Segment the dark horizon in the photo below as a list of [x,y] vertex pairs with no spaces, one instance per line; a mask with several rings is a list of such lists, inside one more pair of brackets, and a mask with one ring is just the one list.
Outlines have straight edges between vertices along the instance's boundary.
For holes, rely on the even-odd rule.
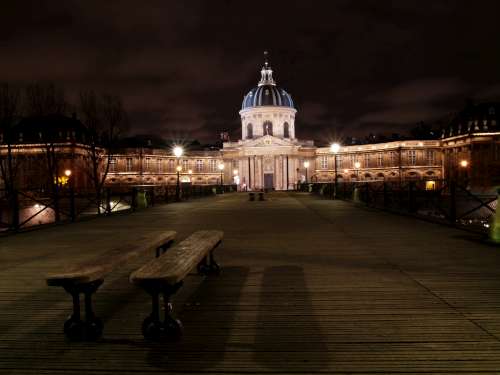
[[221,131],[228,130],[234,140],[241,134],[238,112],[244,95],[257,84],[263,60],[262,51],[268,50],[277,83],[291,94],[298,109],[297,134],[298,138],[328,140],[343,136],[363,137],[371,133],[406,133],[419,122],[434,122],[462,109],[467,98],[496,101],[500,96],[500,51],[500,33],[496,32],[496,19],[500,5],[493,1],[478,1],[473,8],[466,2],[432,1],[423,6],[421,2],[370,1],[355,5],[348,1],[322,2],[311,5],[303,2],[275,1],[251,8],[246,4],[228,1],[192,2],[188,3],[153,1],[138,9],[131,0],[115,6],[95,1],[20,1],[4,5],[0,25],[3,37],[0,80],[21,84],[33,82],[53,82],[65,88],[71,98],[81,89],[93,89],[120,95],[131,118],[132,134],[152,133],[168,139],[198,139],[202,142],[214,142]]

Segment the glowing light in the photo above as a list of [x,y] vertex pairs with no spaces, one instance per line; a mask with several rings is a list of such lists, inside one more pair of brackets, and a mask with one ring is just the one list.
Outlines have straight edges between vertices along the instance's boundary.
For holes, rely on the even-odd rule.
[[304,161],[304,164],[303,164],[305,168],[308,168],[310,165],[309,161]]
[[221,164],[218,164],[218,169],[221,171],[223,171],[225,167],[223,163],[219,163]]
[[193,172],[190,168],[188,171],[188,174],[192,174]]
[[460,166],[464,168],[466,168],[468,165],[468,161],[466,160],[461,160],[460,162]]
[[72,171],[68,169],[64,171],[65,176],[69,177],[70,175],[71,177]]
[[182,170],[182,166],[178,165],[176,168],[177,172],[181,172]]
[[180,146],[175,146],[173,149],[173,154],[178,158],[182,156],[184,152],[183,148]]
[[427,181],[426,180],[425,186],[425,190],[432,191],[430,190],[435,190],[436,184],[436,182],[431,180]]
[[340,148],[340,144],[336,143],[332,143],[330,147],[330,151],[333,153],[335,153],[339,152]]
[[348,169],[344,169],[343,171],[344,173],[348,173],[350,171]]
[[236,169],[233,170],[233,175],[236,175],[234,176],[238,175],[238,170]]
[[354,166],[355,166],[356,169],[359,169],[361,165],[360,162],[355,162]]

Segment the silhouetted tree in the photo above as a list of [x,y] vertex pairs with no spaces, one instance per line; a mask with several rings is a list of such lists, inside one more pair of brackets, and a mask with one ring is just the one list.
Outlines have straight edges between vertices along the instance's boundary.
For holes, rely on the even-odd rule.
[[111,161],[114,157],[115,149],[120,138],[127,128],[128,122],[121,99],[117,96],[105,94],[100,95],[91,90],[89,91],[82,91],[79,96],[79,110],[82,122],[86,130],[86,139],[87,155],[88,159],[87,172],[94,189],[97,213],[100,214],[102,209],[103,190]]

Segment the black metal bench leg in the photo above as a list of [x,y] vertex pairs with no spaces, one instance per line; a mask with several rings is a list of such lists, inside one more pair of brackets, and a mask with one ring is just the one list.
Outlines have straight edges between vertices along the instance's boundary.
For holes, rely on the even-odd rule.
[[148,292],[152,298],[152,311],[150,315],[143,320],[142,328],[142,332],[145,339],[150,340],[158,340],[163,335],[164,331],[164,324],[160,321],[159,306],[159,292],[156,290],[148,290]]
[[85,320],[84,339],[88,341],[94,341],[98,339],[102,336],[103,329],[103,325],[102,320],[95,316],[94,312],[92,308],[92,294],[95,293],[100,284],[98,285],[90,285],[84,293],[85,299]]
[[214,274],[219,275],[221,270],[219,265],[215,260],[214,256],[214,252],[212,251],[209,256],[210,263],[209,264],[210,273]]
[[182,335],[183,331],[183,325],[179,319],[175,319],[172,315],[173,307],[170,301],[170,294],[165,292],[163,296],[164,300],[164,306],[165,314],[164,321],[165,337],[169,340],[175,341],[179,340]]
[[208,257],[205,256],[202,260],[197,266],[197,272],[202,275],[208,275],[211,271],[210,266],[208,262]]
[[83,340],[84,325],[81,319],[80,310],[80,293],[70,288],[65,288],[67,292],[72,295],[73,303],[73,312],[65,322],[64,325],[64,332],[66,336],[69,340],[75,341],[79,341]]

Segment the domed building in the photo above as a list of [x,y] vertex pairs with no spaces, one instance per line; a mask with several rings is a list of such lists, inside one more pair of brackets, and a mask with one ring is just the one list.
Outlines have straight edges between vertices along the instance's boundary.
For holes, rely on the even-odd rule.
[[242,188],[250,190],[267,189],[284,190],[293,189],[294,184],[305,179],[307,172],[304,166],[304,161],[313,160],[315,155],[315,148],[312,141],[301,141],[296,138],[295,127],[295,117],[297,110],[290,94],[284,89],[278,86],[273,76],[273,70],[266,59],[261,71],[261,78],[257,85],[244,96],[240,112],[242,131],[242,139],[236,142],[228,142],[224,143],[222,152],[225,160],[231,159],[234,174]]

